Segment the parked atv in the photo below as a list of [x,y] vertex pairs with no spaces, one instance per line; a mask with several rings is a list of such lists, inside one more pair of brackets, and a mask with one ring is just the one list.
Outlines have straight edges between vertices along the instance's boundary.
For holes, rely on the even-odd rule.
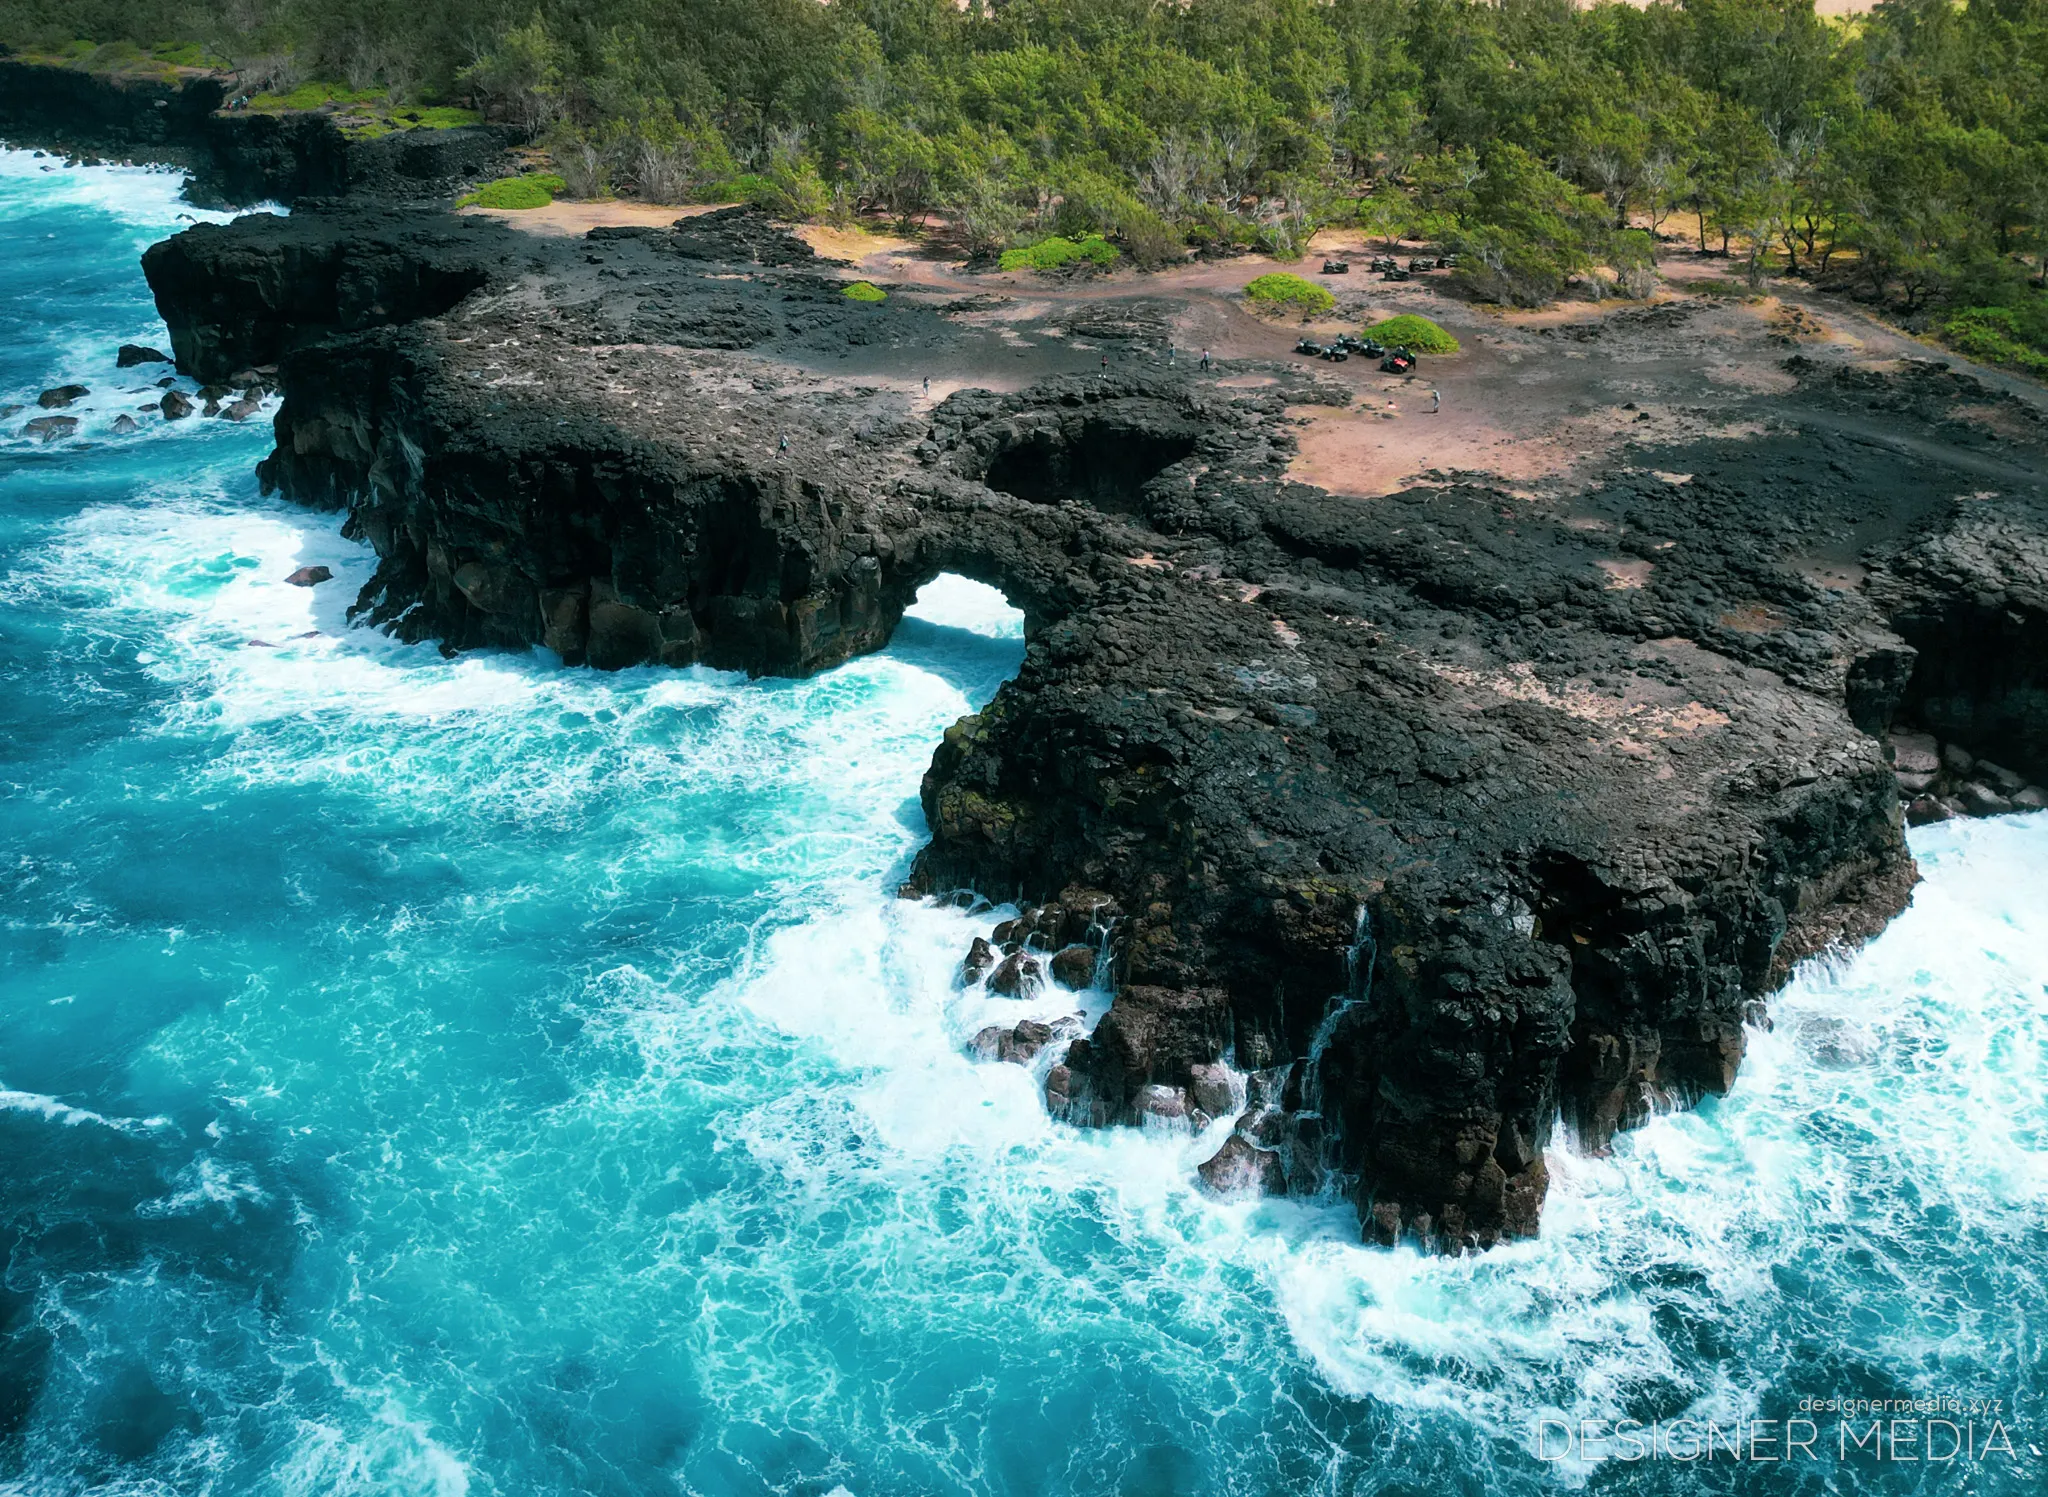
[[1296,343],[1294,352],[1313,357],[1321,357],[1325,351],[1323,345],[1307,337],[1303,337]]
[[1412,279],[1412,273],[1397,266],[1388,269],[1382,273],[1382,279],[1389,282],[1404,282]]
[[1334,259],[1326,259],[1322,265],[1322,273],[1331,275],[1342,274],[1347,274],[1350,268],[1348,262]]
[[1325,361],[1340,362],[1348,361],[1349,351],[1341,346],[1333,345],[1322,350],[1321,356]]
[[1417,366],[1416,357],[1404,346],[1389,351],[1382,360],[1380,367],[1383,372],[1398,374],[1412,373]]

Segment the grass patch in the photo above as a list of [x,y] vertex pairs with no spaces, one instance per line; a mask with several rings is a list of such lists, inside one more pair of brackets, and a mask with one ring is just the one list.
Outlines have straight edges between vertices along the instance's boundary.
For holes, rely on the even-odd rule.
[[381,89],[351,90],[341,83],[314,81],[301,84],[287,93],[261,93],[251,99],[249,109],[257,111],[308,111],[330,106],[368,105],[380,102],[386,97]]
[[845,287],[842,294],[848,300],[866,303],[878,303],[887,299],[887,293],[866,280],[853,282]]
[[482,114],[474,110],[450,106],[432,106],[398,111],[392,117],[395,123],[412,128],[431,129],[448,129],[480,124],[483,120]]
[[457,207],[474,206],[493,209],[524,210],[548,206],[557,194],[565,190],[566,184],[562,176],[552,173],[539,173],[493,181],[459,198]]
[[1335,298],[1329,290],[1300,276],[1282,271],[1263,275],[1251,281],[1245,288],[1245,296],[1258,307],[1278,309],[1297,309],[1309,312],[1329,311],[1335,305]]
[[1055,271],[1081,262],[1101,268],[1112,264],[1119,256],[1118,249],[1099,235],[1089,235],[1078,241],[1054,235],[1033,245],[1006,250],[1000,257],[1000,270],[1007,271],[1026,269],[1041,271]]
[[1416,352],[1442,356],[1453,355],[1460,351],[1458,340],[1431,319],[1416,314],[1401,314],[1364,329],[1367,336],[1389,347],[1406,347]]

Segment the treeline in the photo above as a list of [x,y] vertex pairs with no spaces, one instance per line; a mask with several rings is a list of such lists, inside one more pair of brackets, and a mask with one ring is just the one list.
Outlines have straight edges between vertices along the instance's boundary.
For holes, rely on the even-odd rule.
[[1904,314],[2002,308],[1983,328],[2038,344],[2041,299],[2027,281],[2048,266],[2048,7],[2044,0],[1892,0],[1849,22],[1817,18],[1809,0],[1703,0],[1578,8],[1567,0],[671,0],[96,0],[0,0],[0,37],[18,44],[71,40],[198,41],[266,88],[321,76],[427,103],[460,99],[540,132],[574,190],[632,192],[662,201],[736,191],[801,217],[881,211],[903,220],[942,219],[974,249],[994,250],[1052,233],[1109,235],[1140,263],[1160,263],[1194,248],[1245,245],[1290,255],[1318,225],[1340,221],[1453,246],[1487,293],[1516,302],[1548,298],[1571,277],[1601,272],[1626,292],[1649,284],[1657,230],[1683,229],[1757,275],[1782,269],[1846,281]]

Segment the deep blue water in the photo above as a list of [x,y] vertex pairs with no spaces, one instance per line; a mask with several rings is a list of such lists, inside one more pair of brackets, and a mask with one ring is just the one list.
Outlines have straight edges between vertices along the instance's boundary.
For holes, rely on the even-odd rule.
[[[1927,881],[1907,916],[1855,960],[1805,973],[1777,1002],[1733,1096],[1628,1135],[1607,1158],[1552,1153],[1556,1183],[1542,1241],[1451,1262],[1361,1248],[1348,1210],[1208,1202],[1191,1171],[1217,1141],[1052,1126],[1025,1071],[966,1059],[962,1040],[1013,1005],[949,983],[977,919],[888,896],[924,835],[916,784],[944,727],[993,693],[1022,656],[1016,616],[970,586],[938,586],[888,651],[809,682],[752,682],[708,672],[567,672],[545,653],[442,658],[342,623],[369,559],[320,517],[257,495],[268,428],[199,420],[108,436],[160,371],[114,371],[116,343],[163,342],[136,256],[178,225],[175,177],[0,157],[0,405],[71,380],[92,386],[78,442],[0,444],[0,1492],[1140,1494],[1664,1492],[2041,1492],[2048,1266],[2048,817],[1916,833]],[[1560,1454],[1556,1420],[1795,1418],[1802,1397],[2002,1399],[2008,1449],[1935,1464],[1834,1448],[1778,1465]],[[280,579],[317,560],[339,580],[307,592]]]

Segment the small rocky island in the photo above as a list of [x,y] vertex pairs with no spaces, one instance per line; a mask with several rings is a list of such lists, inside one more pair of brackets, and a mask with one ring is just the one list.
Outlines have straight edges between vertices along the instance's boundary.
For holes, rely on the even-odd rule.
[[468,215],[302,201],[294,214],[189,229],[144,259],[182,371],[215,382],[275,364],[284,395],[265,484],[331,511],[382,560],[357,617],[452,650],[544,644],[573,666],[691,665],[795,676],[883,647],[920,585],[945,572],[992,583],[1027,615],[1025,664],[988,707],[947,732],[922,786],[931,833],[905,894],[1019,902],[1025,913],[967,956],[967,976],[1018,989],[1106,964],[1115,1003],[1092,1033],[1028,1022],[983,1038],[992,1057],[1050,1060],[1047,1105],[1074,1124],[1108,1126],[1242,1108],[1235,1136],[1203,1173],[1220,1190],[1351,1191],[1368,1237],[1453,1251],[1535,1233],[1547,1183],[1542,1150],[1558,1119],[1592,1147],[1661,1106],[1725,1091],[1741,1063],[1745,1025],[1795,961],[1881,929],[1914,885],[1905,818],[2039,805],[2048,767],[2048,430],[2039,403],[1939,363],[1803,346],[1749,317],[1755,379],[1712,378],[1739,327],[1722,301],[1688,297],[1488,335],[1503,391],[1606,357],[1614,430],[1567,478],[1535,487],[1471,465],[1436,468],[1379,495],[1310,483],[1302,454],[1332,422],[1378,419],[1376,386],[1286,354],[1291,331],[1238,329],[1236,353],[1206,368],[1189,351],[1250,320],[1219,291],[1162,277],[993,295],[907,272],[879,302],[844,295],[853,270],[745,209],[555,237]]

